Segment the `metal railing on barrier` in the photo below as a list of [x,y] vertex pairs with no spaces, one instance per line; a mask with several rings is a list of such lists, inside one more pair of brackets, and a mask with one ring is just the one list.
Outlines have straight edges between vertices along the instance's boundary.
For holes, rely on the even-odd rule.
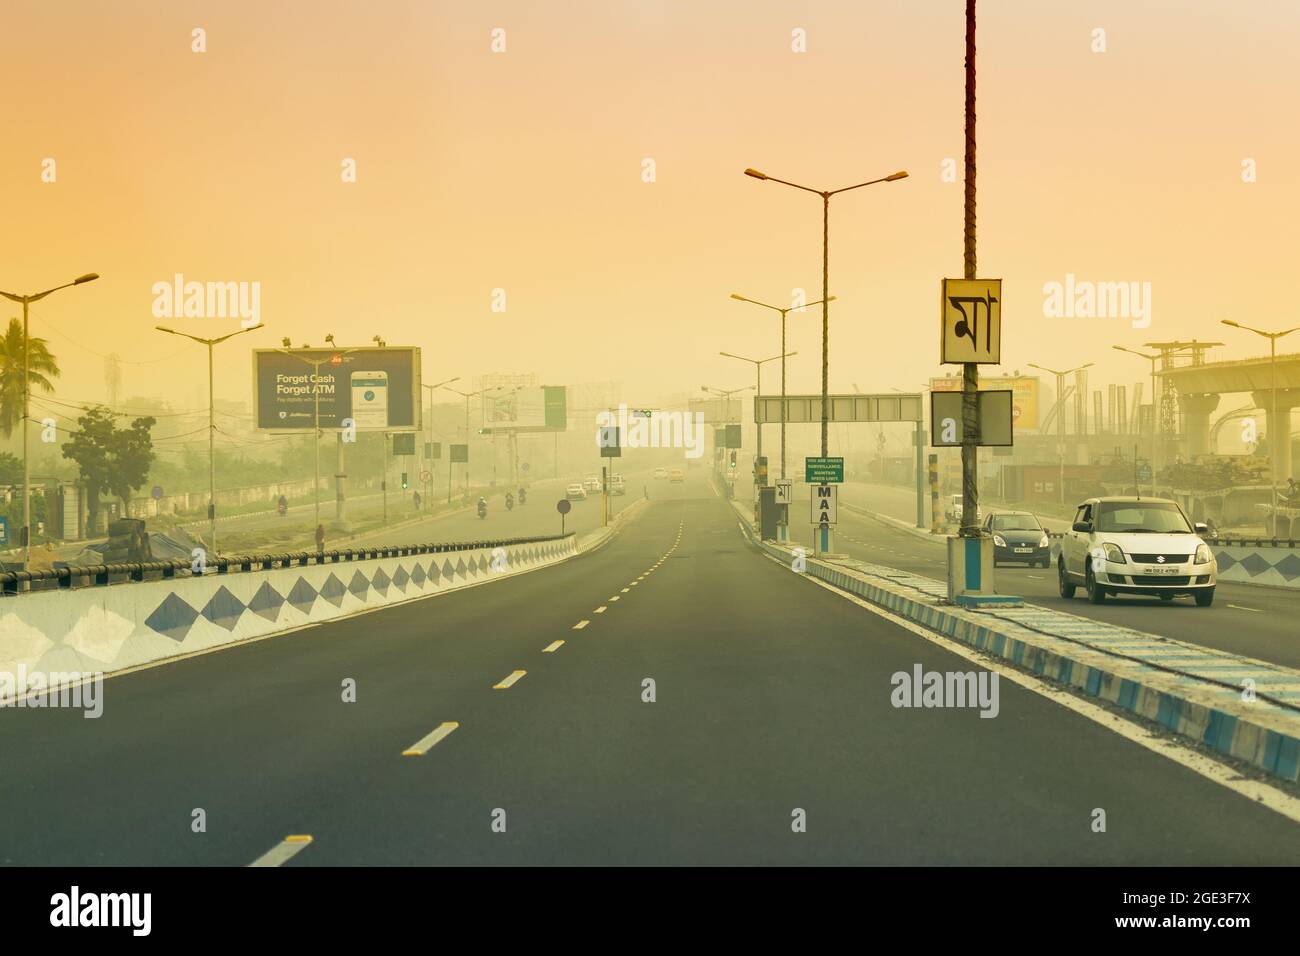
[[200,577],[206,574],[230,574],[385,558],[456,552],[557,541],[575,537],[575,533],[465,542],[251,555],[233,555],[216,558],[204,563],[200,572],[196,573],[194,563],[181,560],[82,566],[64,565],[42,570],[0,572],[0,595],[12,595],[37,591],[91,587],[124,583],[163,580],[178,577]]

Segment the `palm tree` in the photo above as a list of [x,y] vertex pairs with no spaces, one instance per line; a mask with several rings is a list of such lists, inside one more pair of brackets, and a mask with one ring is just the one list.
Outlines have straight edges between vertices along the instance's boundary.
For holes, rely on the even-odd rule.
[[[23,326],[19,319],[13,317],[0,340],[0,431],[8,438],[22,419],[24,392],[23,380],[24,350]],[[50,392],[55,388],[49,378],[59,376],[60,372],[55,359],[49,350],[45,339],[29,337],[28,379],[31,386]]]

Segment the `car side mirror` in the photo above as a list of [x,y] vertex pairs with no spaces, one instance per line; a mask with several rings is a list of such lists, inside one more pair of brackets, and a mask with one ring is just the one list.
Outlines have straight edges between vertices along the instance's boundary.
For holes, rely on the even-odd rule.
[[1194,523],[1194,529],[1197,534],[1207,534],[1209,529],[1206,523],[1200,522]]
[[1092,526],[1090,522],[1082,521],[1073,522],[1072,529],[1073,531],[1087,533],[1091,532]]

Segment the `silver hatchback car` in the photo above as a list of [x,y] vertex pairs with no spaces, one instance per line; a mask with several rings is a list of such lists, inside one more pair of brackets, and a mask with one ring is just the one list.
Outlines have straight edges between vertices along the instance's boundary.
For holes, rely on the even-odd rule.
[[1058,562],[1059,592],[1063,598],[1073,597],[1077,587],[1083,586],[1091,603],[1102,604],[1108,595],[1128,594],[1154,596],[1166,601],[1180,595],[1192,596],[1199,607],[1209,607],[1213,601],[1217,576],[1216,557],[1200,536],[1207,530],[1204,524],[1193,525],[1176,502],[1157,498],[1107,497],[1089,499],[1079,505],[1070,531],[1064,536]]

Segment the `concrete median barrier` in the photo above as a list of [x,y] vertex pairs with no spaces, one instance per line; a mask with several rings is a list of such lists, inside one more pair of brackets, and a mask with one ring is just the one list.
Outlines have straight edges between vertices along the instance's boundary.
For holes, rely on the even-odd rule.
[[0,672],[111,672],[250,640],[284,631],[505,578],[566,560],[578,554],[575,535],[564,536],[453,550],[343,560],[336,554],[289,566],[232,573],[213,573],[107,586],[32,592],[0,598]]
[[[857,560],[821,560],[808,555],[801,557],[804,572],[926,628],[1035,675],[1054,681],[1083,696],[1096,698],[1161,726],[1167,731],[1289,782],[1300,780],[1300,671],[1029,604],[1015,609],[970,610],[947,605],[945,582]],[[735,510],[750,541],[785,564],[793,563],[794,550],[757,539],[743,508]]]

